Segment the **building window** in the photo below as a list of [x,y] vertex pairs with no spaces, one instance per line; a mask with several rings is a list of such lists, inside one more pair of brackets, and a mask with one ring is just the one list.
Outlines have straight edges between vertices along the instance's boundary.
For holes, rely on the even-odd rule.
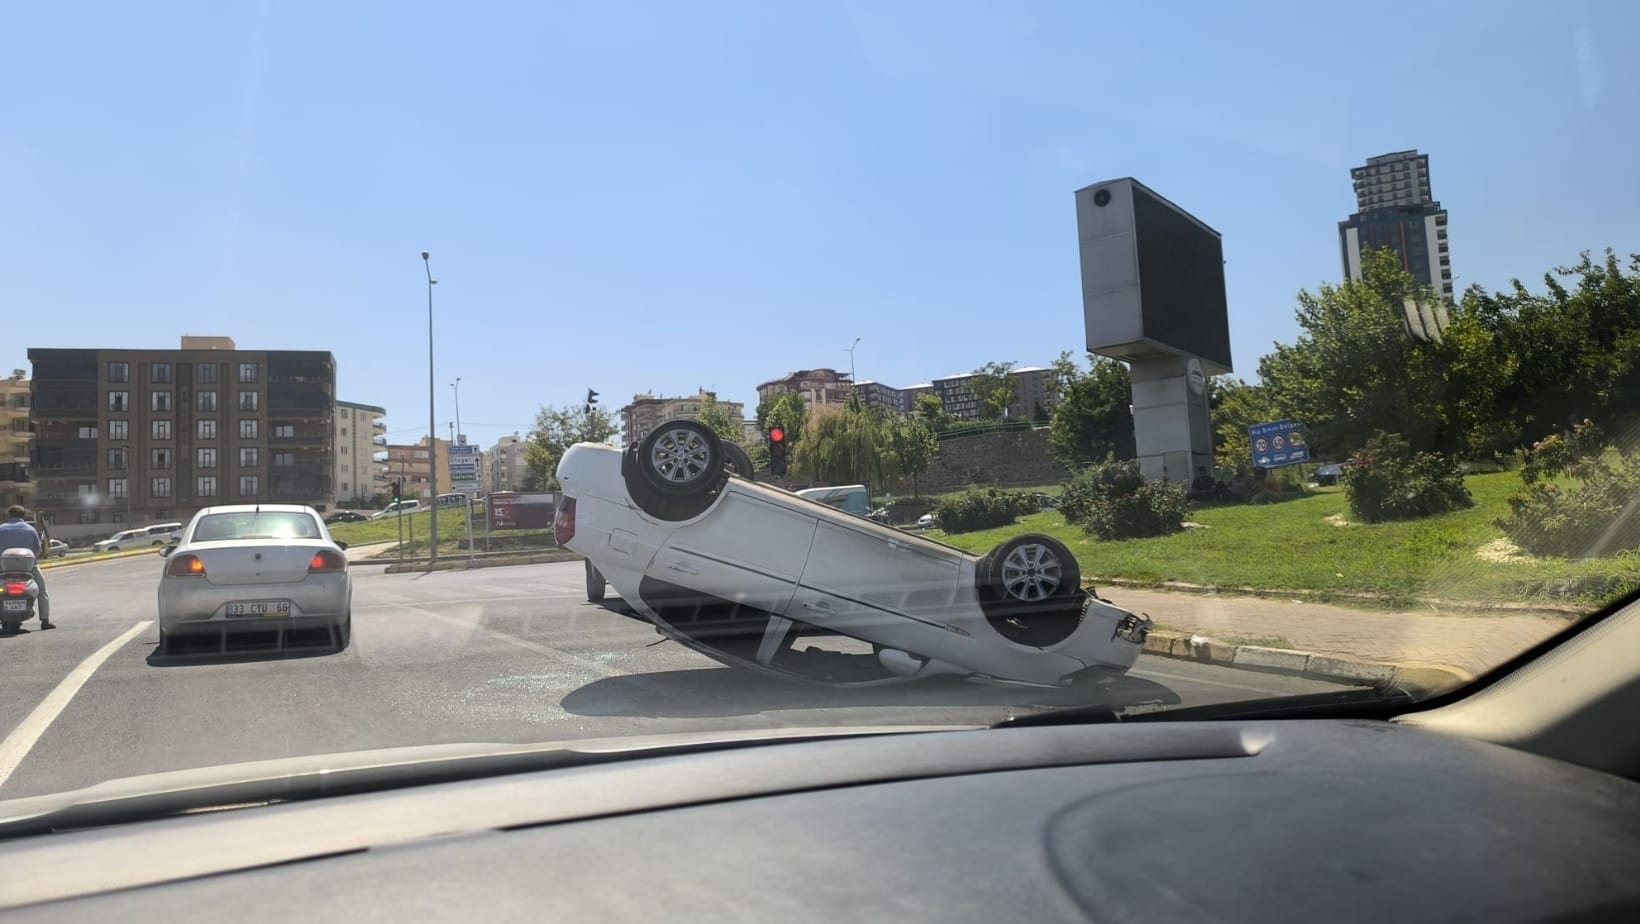
[[217,492],[217,478],[214,476],[201,476],[196,479],[196,493],[199,498],[212,498],[216,496]]
[[218,434],[217,425],[217,421],[208,419],[198,421],[197,426],[197,431],[199,439],[216,439]]
[[129,438],[129,421],[121,420],[108,421],[109,439],[124,440]]
[[254,497],[258,495],[259,491],[259,476],[251,475],[240,476],[239,483],[240,496],[245,497]]
[[340,435],[344,437],[347,436],[348,432],[346,427],[342,427],[340,430]]
[[343,492],[347,492],[350,490],[350,486],[348,482],[343,482],[342,487]]
[[151,480],[151,496],[155,498],[170,498],[172,490],[172,480],[168,477],[156,477]]
[[[351,414],[350,409],[343,408],[340,412],[341,417],[345,419],[350,418]],[[344,432],[345,435],[345,429]]]
[[239,431],[241,439],[254,439],[258,438],[259,428],[259,421],[252,419],[248,419],[239,421]]
[[128,497],[128,483],[126,478],[112,478],[107,481],[108,487],[108,494],[111,499],[124,499]]
[[129,383],[129,364],[125,362],[110,362],[108,365],[108,373],[107,378],[110,383]]
[[239,450],[239,459],[241,467],[256,467],[259,463],[259,449],[255,447],[244,447]]
[[348,473],[349,469],[348,465],[344,464],[340,466],[340,471],[343,473]]
[[169,384],[172,380],[172,368],[170,363],[162,363],[156,362],[151,365],[151,381],[156,384]]
[[197,410],[203,412],[216,412],[218,409],[217,398],[217,392],[213,391],[203,391],[198,393],[197,392],[196,403]]
[[172,393],[168,390],[156,391],[151,393],[151,410],[158,412],[170,412],[172,409]]
[[151,422],[151,434],[153,439],[167,440],[172,439],[172,421],[168,420],[155,420]]
[[[111,511],[111,522],[116,523],[124,523],[124,512],[116,510],[117,511]],[[85,522],[83,518],[81,522]]]
[[218,382],[218,366],[215,364],[200,364],[197,368],[197,381],[202,384],[214,384]]
[[276,466],[287,466],[295,464],[295,452],[284,451],[282,452],[274,452],[272,455],[272,464]]
[[348,446],[344,445],[340,447],[340,454],[348,454]]
[[94,511],[88,511],[82,510],[77,517],[80,524],[94,524],[98,522],[98,514]]
[[197,449],[197,464],[199,468],[206,469],[213,469],[217,467],[217,449],[213,447],[206,447]]
[[108,407],[109,411],[117,413],[126,413],[129,409],[129,392],[125,391],[110,391],[109,396]]
[[244,363],[239,365],[239,382],[243,384],[253,384],[258,382],[258,366],[253,363]]
[[98,437],[98,428],[95,426],[80,426],[78,429],[78,438],[84,440],[96,440]]
[[242,411],[257,411],[259,403],[259,393],[254,391],[241,391],[239,394],[239,409]]
[[171,458],[171,450],[164,448],[160,448],[151,450],[151,467],[156,470],[164,470],[170,468]]
[[126,450],[123,448],[114,448],[107,451],[108,467],[115,470],[122,470],[126,468],[127,461],[126,456]]
[[416,450],[413,456],[417,459],[429,459],[429,451],[425,450]]
[[273,432],[273,436],[276,438],[290,439],[295,437],[294,425],[288,424],[274,425]]

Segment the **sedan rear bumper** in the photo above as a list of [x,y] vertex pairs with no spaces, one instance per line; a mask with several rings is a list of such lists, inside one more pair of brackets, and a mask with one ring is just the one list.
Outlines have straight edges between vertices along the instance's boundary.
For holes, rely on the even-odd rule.
[[[168,633],[243,631],[267,631],[280,628],[297,629],[336,626],[348,618],[351,605],[351,585],[349,576],[345,573],[310,575],[301,582],[233,585],[213,585],[202,579],[166,576],[160,581],[158,607],[160,626]],[[269,603],[268,615],[228,616],[229,605],[236,603]],[[277,604],[288,604],[289,615],[276,613]]]

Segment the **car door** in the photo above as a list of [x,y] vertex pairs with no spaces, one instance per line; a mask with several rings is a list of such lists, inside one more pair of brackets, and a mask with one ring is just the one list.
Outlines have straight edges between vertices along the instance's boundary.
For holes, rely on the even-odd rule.
[[781,615],[788,608],[814,537],[815,518],[804,509],[739,490],[732,481],[719,501],[704,517],[674,530],[659,548],[647,573],[656,580],[703,592],[737,605]]
[[847,635],[927,657],[940,657],[956,628],[947,624],[956,601],[962,569],[961,553],[919,540],[898,530],[832,514],[819,519],[811,551],[791,608],[791,617]]

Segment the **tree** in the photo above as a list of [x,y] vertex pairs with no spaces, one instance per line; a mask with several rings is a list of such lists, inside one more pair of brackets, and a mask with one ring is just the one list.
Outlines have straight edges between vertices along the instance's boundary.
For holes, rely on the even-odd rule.
[[555,473],[559,460],[569,447],[580,442],[605,443],[615,435],[616,429],[612,414],[600,406],[583,404],[551,408],[544,406],[539,410],[526,447],[525,490],[551,490],[557,487]]
[[994,421],[1003,419],[1016,398],[1016,384],[1011,372],[1016,363],[1011,361],[1006,363],[990,362],[975,370],[966,387],[979,401],[979,415],[981,420]]
[[897,482],[904,470],[896,448],[895,421],[883,410],[864,407],[856,395],[850,395],[842,407],[811,415],[807,419],[802,437],[792,449],[790,466],[800,477],[837,484],[860,483],[879,489]]
[[913,496],[921,496],[916,477],[925,472],[937,454],[938,444],[935,433],[919,418],[913,416],[900,418],[891,421],[891,443],[898,469],[900,478],[912,478]]
[[1251,466],[1251,448],[1249,438],[1249,427],[1284,419],[1285,415],[1276,410],[1271,390],[1267,386],[1247,384],[1238,379],[1210,378],[1210,416],[1213,433],[1213,450],[1216,464],[1229,470]]
[[1133,419],[1131,411],[1131,384],[1127,366],[1122,362],[1088,353],[1091,368],[1084,374],[1065,352],[1053,364],[1053,386],[1059,396],[1049,427],[1049,455],[1062,467],[1073,469],[1114,456],[1118,459],[1134,459],[1136,455]]
[[716,396],[707,392],[695,419],[708,427],[721,438],[729,442],[741,443],[744,437],[744,429],[739,419],[730,414],[727,407],[716,400]]
[[950,419],[944,408],[943,402],[938,395],[924,393],[917,396],[912,414],[921,421],[932,432],[936,434],[942,432],[949,427]]

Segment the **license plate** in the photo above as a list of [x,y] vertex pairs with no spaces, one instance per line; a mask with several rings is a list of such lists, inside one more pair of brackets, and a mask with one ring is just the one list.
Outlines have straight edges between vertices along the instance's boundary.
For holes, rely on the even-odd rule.
[[286,617],[290,616],[291,606],[289,602],[260,601],[232,603],[228,605],[226,615],[231,618],[252,617],[267,617],[271,618]]
[[0,603],[0,612],[11,613],[26,613],[28,610],[28,600],[12,600],[8,599]]

